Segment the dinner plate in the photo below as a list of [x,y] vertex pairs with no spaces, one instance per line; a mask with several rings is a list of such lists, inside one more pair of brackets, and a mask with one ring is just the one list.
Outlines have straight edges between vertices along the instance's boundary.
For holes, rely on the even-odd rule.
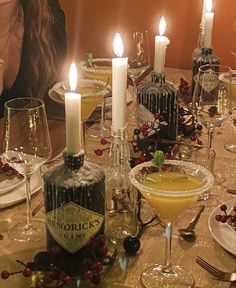
[[[25,185],[20,185],[22,186],[17,187],[10,192],[2,195],[0,195],[0,208],[5,208],[16,204],[22,201],[26,198],[26,189]],[[35,194],[41,187],[42,183],[40,172],[41,171],[37,171],[32,175],[31,180],[31,195]]]
[[[64,85],[64,82],[58,82],[60,83],[56,83],[49,91],[48,94],[51,99],[56,102],[64,105],[64,100],[62,94],[61,94],[63,90],[62,85]],[[127,96],[126,101],[127,99],[127,104],[131,103],[133,99],[132,88],[133,87],[129,87],[127,90]],[[106,97],[106,106],[107,108],[112,106],[112,97]],[[99,107],[102,105],[100,104],[97,106]]]
[[24,178],[20,178],[16,176],[12,177],[10,177],[0,182],[0,195],[4,194],[12,190],[21,185],[25,182],[25,180]]
[[[230,253],[236,256],[236,244],[235,246],[236,238],[236,231],[226,223],[217,222],[214,217],[218,214],[222,214],[222,212],[220,209],[221,204],[213,210],[209,217],[208,222],[208,227],[210,231],[211,234],[217,243]],[[236,198],[234,198],[224,203],[227,207],[227,211],[231,211],[230,210],[236,203]]]

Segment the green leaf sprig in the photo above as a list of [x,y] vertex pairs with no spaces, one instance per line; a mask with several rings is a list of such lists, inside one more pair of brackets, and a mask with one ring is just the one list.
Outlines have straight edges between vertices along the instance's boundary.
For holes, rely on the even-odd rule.
[[153,153],[150,154],[154,157],[153,158],[152,162],[153,162],[155,166],[157,166],[160,171],[161,171],[161,168],[164,163],[164,155],[163,151],[159,150],[158,150]]
[[91,52],[90,53],[86,53],[85,56],[85,60],[87,68],[88,67],[93,67],[94,66],[92,62],[93,60],[93,56]]

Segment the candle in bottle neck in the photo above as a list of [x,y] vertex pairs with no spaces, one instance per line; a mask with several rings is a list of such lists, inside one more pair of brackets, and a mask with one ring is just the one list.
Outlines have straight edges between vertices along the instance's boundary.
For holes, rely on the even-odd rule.
[[211,12],[212,8],[212,0],[206,0],[206,4],[207,12],[205,14],[205,22],[204,39],[204,47],[207,48],[211,48],[212,46],[212,38],[213,24],[214,14],[215,13]]
[[167,46],[170,42],[170,40],[165,36],[164,35],[166,27],[166,22],[164,17],[162,17],[160,21],[159,28],[159,35],[155,36],[155,49],[154,66],[154,70],[157,74],[158,73],[164,72],[165,60],[166,50]]
[[204,29],[205,23],[205,14],[207,10],[207,8],[206,1],[208,0],[203,0],[202,14],[201,21],[201,25]]
[[65,105],[66,127],[66,147],[70,154],[76,154],[80,153],[81,149],[81,95],[75,92],[76,91],[77,83],[77,72],[75,63],[73,62],[71,65],[69,74],[69,78],[70,88],[71,92],[65,94]]
[[112,129],[117,130],[122,128],[126,126],[127,109],[126,100],[127,80],[128,58],[122,58],[123,54],[123,44],[122,39],[119,33],[116,33],[113,44],[114,52],[117,57],[112,59]]

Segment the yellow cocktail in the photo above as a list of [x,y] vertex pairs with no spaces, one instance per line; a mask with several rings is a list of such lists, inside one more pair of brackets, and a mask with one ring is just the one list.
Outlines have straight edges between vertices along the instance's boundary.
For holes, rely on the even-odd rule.
[[140,278],[143,286],[147,288],[160,287],[194,287],[194,278],[190,272],[179,266],[172,266],[170,257],[171,253],[172,223],[195,201],[196,201],[200,194],[210,189],[214,182],[214,178],[209,170],[193,163],[175,160],[166,160],[162,168],[163,172],[160,172],[158,168],[151,161],[140,164],[133,168],[130,173],[130,179],[132,183],[142,194],[150,204],[159,216],[161,220],[166,226],[166,248],[164,264],[157,264],[148,268],[142,273]]
[[111,59],[107,58],[96,58],[92,60],[92,66],[88,66],[86,62],[87,61],[81,61],[79,64],[79,66],[83,73],[86,78],[95,80],[99,80],[109,84],[111,87],[112,83],[112,63]]
[[[181,197],[173,197],[170,195],[162,196],[152,193],[146,192],[146,190],[141,190],[142,194],[150,204],[155,211],[159,216],[162,221],[170,222],[174,222],[177,218],[180,215],[195,201],[197,196],[195,195],[188,196],[185,192]],[[202,183],[198,180],[192,176],[186,176],[182,173],[170,172],[155,172],[148,175],[147,179],[140,180],[144,187],[150,187],[148,188],[163,190],[173,192],[177,190],[180,191],[185,191],[191,189],[196,189],[202,187]]]

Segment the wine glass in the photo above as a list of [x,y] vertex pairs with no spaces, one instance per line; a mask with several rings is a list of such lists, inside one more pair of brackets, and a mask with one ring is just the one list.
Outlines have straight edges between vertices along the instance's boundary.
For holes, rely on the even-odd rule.
[[232,46],[231,53],[235,58],[236,56],[236,22],[235,20],[233,31],[233,37]]
[[131,113],[132,118],[136,123],[137,113],[137,85],[138,81],[143,74],[150,68],[150,62],[149,39],[148,30],[140,31],[142,30],[126,30],[125,33],[125,38],[124,36],[125,42],[124,53],[128,58],[128,76],[131,78],[133,87],[133,109]]
[[[232,71],[230,67],[221,65],[206,64],[200,67],[198,71],[196,83],[193,96],[193,109],[195,113],[197,120],[203,124],[208,130],[208,148],[210,152],[212,145],[212,139],[215,128],[220,127],[223,122],[231,115],[231,87],[230,83],[232,75]],[[228,81],[225,80],[225,74],[227,77]]]
[[36,241],[40,240],[40,237],[44,228],[44,223],[39,221],[32,220],[30,183],[31,177],[37,170],[42,165],[50,158],[52,151],[45,109],[45,106],[42,100],[34,98],[18,98],[7,101],[4,108],[4,124],[3,151],[2,156],[5,161],[25,177],[27,206],[26,219],[12,226],[9,231],[9,237],[12,239],[23,242]]
[[172,228],[172,223],[193,203],[197,200],[200,195],[211,188],[214,182],[214,178],[209,170],[196,164],[178,160],[165,160],[163,168],[164,173],[156,167],[152,161],[142,163],[132,168],[129,175],[132,184],[141,192],[143,196],[149,203],[158,215],[165,226],[166,243],[165,247],[166,247],[164,264],[158,264],[149,267],[143,271],[140,278],[143,286],[147,288],[160,287],[193,287],[194,283],[194,278],[190,272],[179,266],[173,266],[171,263],[171,250]]

